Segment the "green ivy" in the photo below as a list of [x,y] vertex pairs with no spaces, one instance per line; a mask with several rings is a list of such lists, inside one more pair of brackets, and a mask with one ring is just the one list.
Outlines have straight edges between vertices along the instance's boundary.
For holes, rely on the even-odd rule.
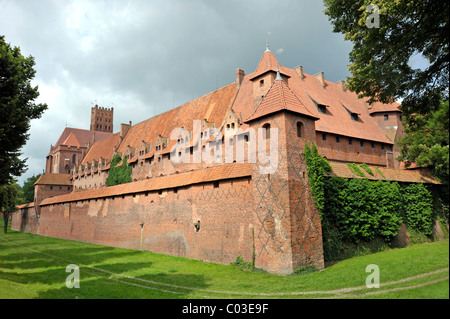
[[327,176],[332,171],[331,167],[328,161],[319,154],[317,148],[313,142],[310,147],[308,144],[305,145],[304,152],[305,161],[307,165],[307,173],[311,190],[311,193],[321,218],[324,209],[325,203],[324,189]]
[[[122,159],[119,154],[115,154],[111,162],[107,180],[107,186],[112,186],[130,182],[132,181],[131,177],[132,169],[127,163],[126,156]],[[122,164],[120,166],[116,166],[121,162],[122,160]]]
[[366,172],[372,176],[374,176],[374,174],[370,167],[365,163],[360,164],[358,165],[366,171]]
[[353,163],[347,163],[347,165],[352,172],[356,175],[362,177],[366,177],[366,176],[360,169],[357,164]]
[[402,203],[404,207],[404,217],[406,225],[410,228],[423,233],[428,236],[432,236],[432,230],[434,217],[433,206],[433,197],[431,192],[424,184],[410,184],[403,187],[402,194]]

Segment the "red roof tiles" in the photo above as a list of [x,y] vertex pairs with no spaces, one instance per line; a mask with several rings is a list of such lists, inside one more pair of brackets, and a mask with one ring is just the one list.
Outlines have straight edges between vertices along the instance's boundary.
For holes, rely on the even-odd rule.
[[[365,175],[367,179],[372,180],[385,180],[401,182],[419,183],[442,184],[434,177],[433,177],[429,170],[403,170],[383,167],[379,167],[368,165],[372,172],[373,172],[373,176],[368,173],[367,174],[363,168],[360,169]],[[332,172],[329,176],[336,176],[346,178],[364,178],[353,173],[350,169],[346,163],[342,163],[330,161]]]
[[36,185],[68,185],[68,186],[72,185],[70,179],[70,175],[68,174],[44,174],[39,177],[39,179],[33,184]]
[[43,200],[40,205],[46,205],[58,203],[106,197],[123,195],[156,190],[173,188],[178,187],[206,182],[250,176],[252,164],[244,163],[235,163],[183,173],[182,173],[142,180],[130,183],[92,190],[88,190],[80,192],[74,192],[69,194],[48,198]]
[[300,101],[289,88],[283,80],[275,80],[268,92],[264,97],[260,104],[252,115],[244,121],[247,122],[259,118],[263,116],[277,112],[281,110],[287,110],[305,115],[306,116],[319,119],[309,111]]

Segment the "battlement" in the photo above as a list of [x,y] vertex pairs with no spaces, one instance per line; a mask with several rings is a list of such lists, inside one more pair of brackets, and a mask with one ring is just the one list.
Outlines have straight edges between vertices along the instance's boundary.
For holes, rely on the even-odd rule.
[[114,108],[112,106],[111,108],[105,107],[100,107],[97,105],[95,105],[95,106],[91,108],[91,110],[95,110],[94,109],[98,111],[109,112],[113,112]]
[[100,107],[96,104],[95,106],[91,108],[91,119],[90,130],[92,131],[113,132],[113,114],[114,108]]

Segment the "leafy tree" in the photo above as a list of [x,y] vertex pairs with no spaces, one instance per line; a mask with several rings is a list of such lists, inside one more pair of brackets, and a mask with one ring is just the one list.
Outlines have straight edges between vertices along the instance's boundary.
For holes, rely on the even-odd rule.
[[24,194],[24,198],[27,203],[35,201],[34,200],[34,192],[35,188],[34,183],[38,180],[41,175],[41,174],[36,175],[38,176],[33,175],[33,176],[28,178],[24,183],[22,187],[22,190]]
[[2,213],[4,221],[4,233],[7,233],[8,222],[12,214],[17,210],[16,206],[24,203],[23,193],[20,187],[14,179],[10,184],[0,185],[0,212]]
[[26,142],[29,136],[27,133],[30,127],[30,120],[40,118],[47,106],[46,104],[37,104],[33,101],[39,96],[38,87],[30,84],[35,75],[34,67],[35,63],[33,56],[24,57],[18,47],[11,47],[11,45],[5,42],[4,36],[0,36],[0,146],[0,185],[8,184],[12,180],[13,176],[19,176],[26,170],[26,159],[20,159],[20,149]]
[[405,136],[398,144],[403,147],[399,160],[405,161],[408,167],[413,162],[422,167],[432,167],[436,176],[444,183],[448,183],[449,173],[449,102],[442,102],[439,109],[424,115],[418,114],[413,115],[410,120],[410,124],[405,129]]
[[[394,99],[403,98],[401,109],[406,117],[412,114],[423,114],[438,109],[441,99],[448,100],[449,72],[449,2],[432,0],[323,0],[326,7],[325,12],[333,24],[334,32],[344,33],[346,40],[352,41],[354,45],[349,57],[351,62],[349,66],[352,76],[348,78],[348,88],[362,97],[367,97],[369,102],[378,101],[385,103],[390,102]],[[420,54],[429,62],[429,66],[424,69],[413,69],[409,62],[412,57]]]
[[[127,160],[125,155],[123,159],[117,154],[115,154],[111,162],[107,180],[107,186],[112,186],[130,182],[132,181],[131,177],[132,167],[127,164]],[[122,165],[117,165],[121,162],[122,160]]]

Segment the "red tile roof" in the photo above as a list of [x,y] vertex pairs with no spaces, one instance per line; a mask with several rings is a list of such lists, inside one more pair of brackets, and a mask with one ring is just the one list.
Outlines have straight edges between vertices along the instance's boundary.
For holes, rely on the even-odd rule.
[[[379,167],[368,165],[372,172],[373,172],[373,176],[368,173],[362,168],[359,169],[365,174],[367,179],[372,180],[385,180],[401,182],[420,183],[441,184],[435,177],[431,175],[430,171],[425,169],[410,170],[389,168],[383,167]],[[364,178],[353,173],[350,169],[346,163],[342,163],[330,161],[332,172],[329,176],[336,176],[346,178]]]
[[400,108],[399,110],[400,104],[396,102],[394,102],[387,104],[382,103],[378,102],[376,102],[371,105],[368,108],[370,114],[380,112],[401,112]]
[[277,67],[277,60],[275,56],[270,50],[266,50],[263,55],[261,59],[255,72],[252,73],[249,78],[251,80],[270,71],[277,72],[277,68],[278,70],[279,68],[280,73],[286,76],[289,76],[288,73],[285,68],[278,63],[278,68]]
[[48,198],[43,200],[40,205],[46,205],[58,203],[91,199],[137,193],[142,192],[167,189],[189,185],[220,180],[251,176],[251,172],[252,164],[246,163],[233,163],[194,171],[147,179],[130,183],[92,190],[88,190],[80,192],[73,192],[69,194]]
[[39,179],[33,184],[36,185],[65,185],[69,186],[72,185],[70,179],[71,175],[67,174],[44,174],[39,177]]
[[315,119],[319,119],[313,113],[306,108],[303,104],[294,94],[289,88],[283,80],[275,80],[268,92],[264,97],[259,105],[255,111],[245,122],[248,122],[264,116],[270,114],[277,112],[281,110],[287,110],[305,115]]
[[90,164],[94,160],[98,161],[102,156],[107,162],[111,159],[113,155],[114,147],[118,148],[119,144],[120,133],[116,133],[104,139],[93,144],[88,151],[81,164],[84,165],[89,162]]
[[[286,81],[287,86],[306,109],[320,119],[316,121],[316,131],[326,132],[329,133],[391,144],[393,143],[383,132],[370,115],[368,111],[367,106],[363,99],[359,99],[355,93],[345,90],[338,84],[325,80],[325,87],[316,76],[303,73],[302,79],[295,70],[285,67],[279,67],[288,77]],[[243,119],[248,119],[255,111],[255,99],[253,91],[253,82],[250,80],[255,77],[255,73],[259,74],[265,70],[274,71],[274,62],[265,62],[271,59],[269,54],[265,53],[258,66],[255,72],[245,76],[233,105],[233,111],[237,114],[241,114]],[[327,105],[327,114],[320,113],[316,104]],[[352,119],[349,112],[358,114],[358,122]]]
[[227,110],[230,106],[236,93],[236,84],[233,83],[203,96],[195,99],[169,111],[151,118],[132,126],[117,150],[119,154],[126,151],[128,145],[131,147],[139,147],[142,140],[153,145],[159,135],[169,137],[172,130],[179,127],[183,127],[187,130],[193,130],[193,121],[205,119],[216,124],[218,127],[222,124]]

